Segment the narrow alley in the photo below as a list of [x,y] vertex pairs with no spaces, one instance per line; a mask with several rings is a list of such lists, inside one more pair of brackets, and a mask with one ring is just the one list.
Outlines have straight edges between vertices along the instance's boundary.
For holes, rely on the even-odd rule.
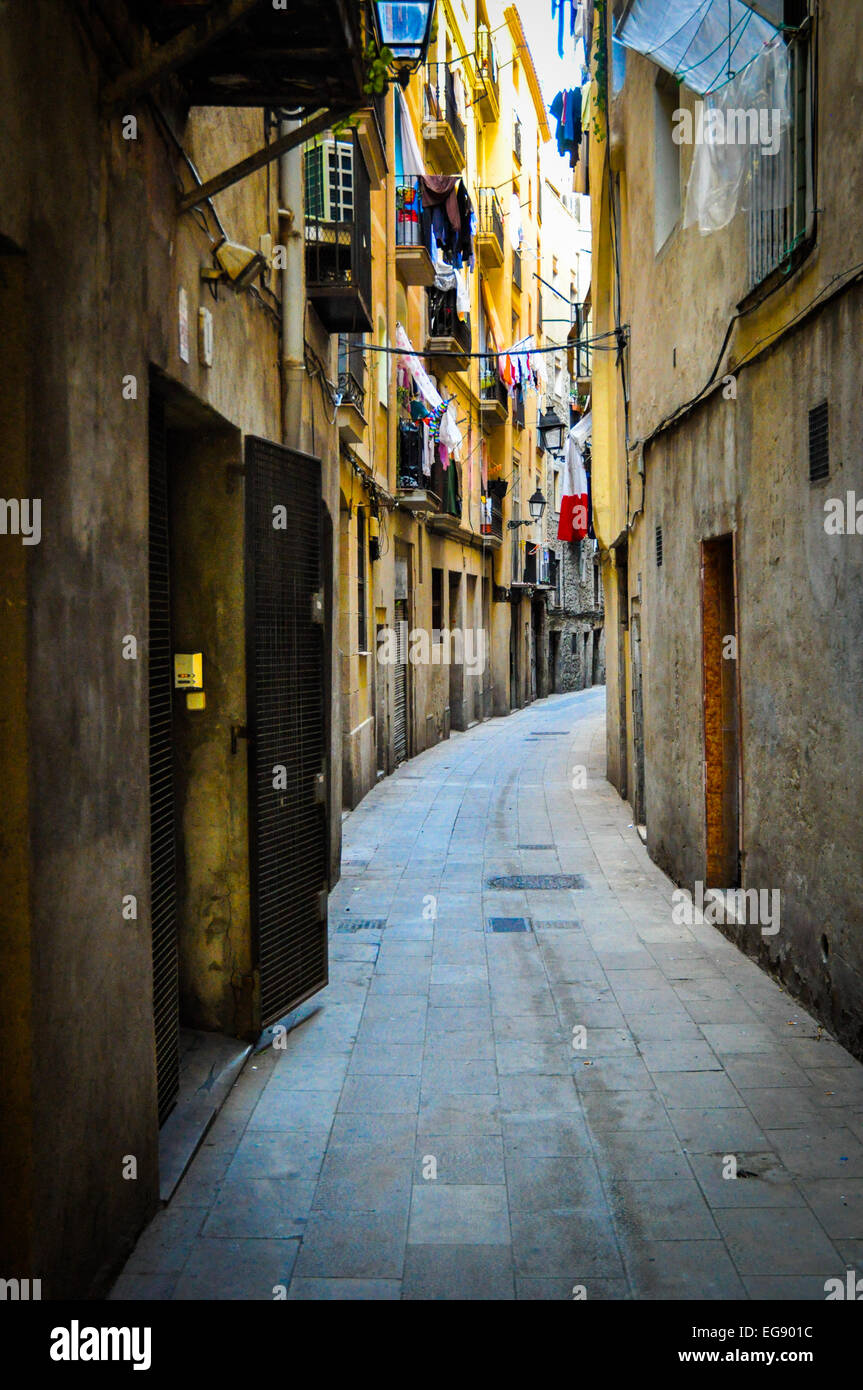
[[252,1055],[172,1201],[149,1225],[113,1291],[113,1299],[825,1299],[825,1284],[859,1259],[863,1200],[863,1067],[713,926],[674,924],[671,881],[649,860],[625,805],[605,778],[605,691],[597,689],[551,698],[458,735],[414,758],[378,785],[344,821],[342,876],[330,899],[330,986],[296,1014],[300,1022]]

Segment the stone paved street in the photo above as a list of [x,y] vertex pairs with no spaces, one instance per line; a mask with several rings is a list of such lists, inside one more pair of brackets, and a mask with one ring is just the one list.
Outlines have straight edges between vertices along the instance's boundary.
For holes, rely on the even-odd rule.
[[[271,1299],[280,1284],[292,1299],[571,1298],[580,1284],[591,1298],[825,1298],[824,1282],[863,1264],[863,1068],[711,925],[672,925],[672,883],[649,859],[620,799],[604,778],[604,690],[549,699],[456,736],[410,762],[372,791],[344,824],[343,878],[331,897],[331,984],[281,1051],[269,1047],[251,1058],[171,1203],[151,1222],[114,1291],[114,1297]],[[575,875],[584,886],[488,888],[488,879],[509,876]],[[531,930],[491,931],[495,919],[529,919]],[[722,1178],[725,1155],[737,1157],[737,1180]],[[572,1046],[577,1027],[586,1029],[586,1047]]]

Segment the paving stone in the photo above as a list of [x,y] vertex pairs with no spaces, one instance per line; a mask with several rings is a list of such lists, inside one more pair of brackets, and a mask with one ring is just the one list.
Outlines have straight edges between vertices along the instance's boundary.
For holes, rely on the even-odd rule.
[[497,1042],[497,1068],[501,1075],[528,1073],[546,1075],[569,1075],[571,1071],[571,1059],[563,1042],[553,1042],[549,1043],[519,1040],[506,1040]]
[[293,1278],[287,1297],[288,1301],[398,1301],[401,1297],[401,1282],[397,1280],[370,1279],[302,1278]]
[[279,1239],[302,1235],[315,1191],[315,1181],[258,1178],[226,1182],[221,1185],[201,1232],[204,1237],[262,1238]]
[[173,1299],[185,1301],[231,1300],[236,1301],[273,1301],[278,1294],[284,1297],[290,1283],[300,1244],[298,1239],[231,1239],[214,1237],[197,1239],[173,1293]]
[[684,1178],[691,1178],[692,1172],[689,1161],[671,1127],[664,1129],[629,1131],[597,1130],[594,1135],[594,1149],[597,1162],[604,1179],[638,1180]]
[[386,1046],[357,1045],[352,1054],[348,1071],[348,1076],[420,1076],[422,1067],[423,1049],[422,1044],[393,1044]]
[[510,1210],[543,1211],[565,1208],[600,1208],[605,1205],[599,1171],[592,1156],[530,1156],[508,1153],[506,1163]]
[[479,1094],[438,1095],[433,1099],[421,1103],[417,1131],[427,1134],[495,1135],[501,1133],[501,1104],[499,1096]]
[[[225,1173],[227,1180],[233,1182],[267,1178],[283,1180],[316,1181],[321,1167],[329,1136],[329,1128],[301,1130],[280,1129],[272,1130],[248,1129],[230,1160]],[[194,1172],[203,1155],[199,1154],[193,1165]]]
[[755,1275],[769,1277],[815,1275],[825,1279],[842,1269],[842,1262],[820,1223],[811,1211],[786,1208],[772,1209],[715,1210],[714,1216],[736,1267],[742,1277]]
[[519,1275],[516,1279],[516,1299],[522,1301],[572,1301],[576,1299],[588,1301],[622,1301],[632,1297],[627,1279],[605,1279],[592,1277],[575,1283],[563,1276],[549,1277],[525,1275]]
[[800,1184],[803,1195],[829,1236],[835,1239],[863,1239],[863,1179],[844,1176],[840,1178],[824,1179],[805,1179]]
[[427,1056],[423,1065],[421,1094],[424,1102],[442,1095],[471,1094],[497,1095],[498,1091],[498,1078],[494,1060],[446,1058],[435,1058]]
[[308,1221],[296,1267],[297,1277],[366,1278],[401,1279],[407,1230],[407,1210],[398,1209],[384,1212],[342,1211],[336,1214],[312,1213]]
[[739,1151],[761,1151],[770,1147],[764,1133],[748,1110],[741,1108],[701,1109],[673,1109],[668,1112],[671,1123],[685,1151],[691,1153],[707,1153],[720,1154]]
[[290,1129],[320,1129],[329,1125],[334,1117],[340,1094],[339,1090],[311,1091],[302,1090],[292,1091],[280,1085],[276,1087],[268,1086],[254,1110],[249,1121],[249,1130],[261,1129],[270,1131],[281,1128]]
[[668,1241],[687,1239],[702,1240],[719,1239],[719,1234],[697,1183],[691,1176],[665,1179],[629,1180],[614,1179],[608,1183],[609,1205],[622,1234],[623,1243],[630,1239]]
[[547,1117],[504,1115],[502,1121],[504,1149],[507,1156],[550,1157],[574,1155],[588,1155],[592,1152],[590,1136],[584,1120],[577,1111],[563,1116]]
[[513,1300],[515,1296],[511,1249],[508,1243],[495,1245],[489,1244],[409,1244],[406,1252],[403,1293],[404,1300]]
[[644,1240],[625,1251],[626,1266],[636,1299],[710,1301],[745,1299],[745,1288],[722,1242],[713,1239],[703,1240],[681,1239],[677,1240]]
[[380,1114],[415,1114],[419,1108],[420,1077],[412,1075],[375,1075],[350,1075],[345,1082],[339,1103],[339,1111],[344,1112],[372,1112]]
[[441,1184],[430,1181],[414,1183],[408,1237],[409,1244],[501,1245],[510,1246],[510,1229],[506,1186],[490,1184]]
[[564,1276],[574,1283],[586,1280],[593,1276],[623,1278],[624,1274],[610,1217],[605,1211],[578,1209],[569,1211],[511,1212],[512,1246],[516,1275]]

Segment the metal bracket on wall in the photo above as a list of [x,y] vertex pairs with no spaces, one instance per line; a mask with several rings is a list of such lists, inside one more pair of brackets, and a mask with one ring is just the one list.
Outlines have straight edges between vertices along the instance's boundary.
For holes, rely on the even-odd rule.
[[253,741],[249,734],[247,726],[231,725],[231,751],[232,755],[236,755],[238,748],[238,740],[242,738],[249,742]]

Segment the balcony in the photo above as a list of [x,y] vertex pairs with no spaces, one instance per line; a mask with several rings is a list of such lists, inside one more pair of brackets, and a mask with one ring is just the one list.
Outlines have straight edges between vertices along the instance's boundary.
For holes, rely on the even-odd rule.
[[500,115],[498,59],[491,34],[487,26],[483,25],[477,30],[475,55],[477,75],[477,85],[475,97],[478,103],[480,113],[486,122],[496,122]]
[[451,459],[446,470],[436,456],[432,469],[430,482],[432,494],[441,500],[434,518],[434,529],[445,534],[457,535],[461,532],[462,510],[461,485],[460,471],[457,463]]
[[382,96],[374,96],[372,105],[357,112],[357,133],[364,160],[369,174],[372,188],[379,189],[383,186],[387,171],[387,165],[385,145],[385,109]]
[[480,382],[479,405],[480,416],[483,421],[504,421],[508,414],[509,398],[507,390],[499,376],[496,357],[490,355],[480,359]]
[[463,172],[466,156],[466,129],[458,109],[453,71],[446,63],[427,65],[424,92],[424,109],[423,132],[427,155],[437,166],[436,172],[445,175],[454,175]]
[[366,425],[365,410],[365,374],[364,337],[357,334],[340,334],[338,346],[338,391],[341,396],[337,414],[337,422],[340,438],[350,443],[361,443]]
[[512,285],[520,294],[522,289],[522,259],[521,252],[513,247],[512,258]]
[[441,371],[463,371],[468,365],[471,348],[471,330],[469,321],[460,319],[456,307],[456,290],[443,291],[430,287],[427,291],[428,299],[428,315],[429,331],[425,346],[425,352],[441,358]]
[[514,426],[520,430],[524,430],[525,420],[525,415],[524,394],[522,386],[516,386],[513,396],[513,420]]
[[513,150],[514,158],[520,167],[522,163],[522,123],[516,115],[514,120],[513,135]]
[[421,216],[421,196],[418,177],[404,177],[396,189],[396,271],[403,284],[407,286],[429,286],[434,284],[435,272],[430,253],[423,242]]
[[575,382],[578,395],[590,393],[592,374],[592,353],[591,338],[592,334],[589,303],[573,304],[573,324],[568,336],[568,369],[570,377]]
[[419,426],[400,420],[398,432],[397,457],[397,496],[400,507],[418,514],[436,514],[440,509],[441,499],[431,491],[431,478],[424,475],[423,468],[423,432]]
[[124,102],[147,90],[162,76],[158,62],[164,63],[164,71],[176,73],[189,105],[285,108],[313,111],[322,108],[353,110],[368,103],[362,87],[365,81],[363,19],[360,6],[345,5],[343,0],[292,0],[289,17],[266,0],[230,7],[207,0],[138,0],[127,9],[136,10],[155,41],[150,53],[115,82],[112,98]]
[[331,333],[372,331],[372,269],[369,177],[355,133],[348,158],[344,140],[312,151],[312,156],[328,162],[317,167],[307,159],[306,170],[307,189],[305,225],[306,263],[306,293],[324,326]]
[[498,548],[502,545],[503,533],[502,499],[498,496],[490,495],[482,498],[482,513],[481,532],[488,542]]
[[495,189],[482,187],[479,191],[479,210],[476,243],[481,265],[487,268],[497,268],[503,264],[504,245],[503,218],[501,207]]

